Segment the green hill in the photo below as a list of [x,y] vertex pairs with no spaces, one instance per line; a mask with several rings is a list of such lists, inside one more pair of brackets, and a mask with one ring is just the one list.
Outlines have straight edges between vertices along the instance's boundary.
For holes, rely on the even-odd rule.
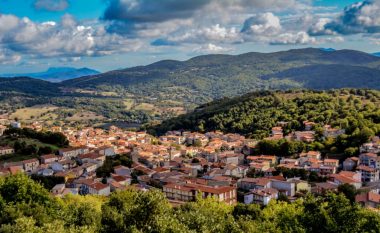
[[373,90],[343,89],[342,90],[320,91],[294,91],[256,92],[233,98],[226,98],[208,103],[200,106],[190,113],[171,119],[165,121],[159,125],[147,128],[153,133],[162,134],[169,130],[188,130],[205,132],[215,130],[221,130],[225,132],[243,134],[255,138],[260,139],[269,135],[271,128],[275,126],[279,122],[283,121],[289,123],[285,128],[285,133],[295,130],[299,130],[303,129],[302,122],[306,120],[313,121],[319,124],[320,127],[326,124],[346,129],[347,134],[351,134],[358,130],[369,128],[374,133],[380,133],[380,92]]
[[59,89],[59,85],[50,82],[32,78],[26,77],[18,77],[14,78],[0,78],[0,91],[2,94],[7,93],[16,93],[29,95],[40,96],[53,96],[58,95],[61,93]]
[[144,95],[160,99],[164,98],[199,104],[219,98],[236,96],[258,90],[289,89],[302,87],[314,89],[326,89],[348,87],[380,88],[380,58],[361,52],[349,50],[343,50],[331,52],[310,48],[271,53],[250,53],[238,55],[208,55],[196,57],[184,62],[170,60],[162,61],[146,66],[142,66],[121,70],[113,71],[102,74],[80,78],[63,82],[64,86],[89,89],[122,90],[137,96]]
[[163,60],[150,65],[112,71],[105,73],[68,80],[61,83],[51,83],[29,78],[22,78],[0,79],[0,100],[6,100],[7,109],[12,109],[17,102],[17,107],[30,106],[34,104],[53,104],[59,106],[71,108],[79,108],[94,112],[105,117],[141,123],[151,120],[162,120],[189,111],[202,104],[226,97],[230,98],[255,91],[302,89],[325,90],[337,88],[361,88],[380,89],[380,58],[366,53],[350,50],[328,51],[317,49],[309,48],[270,53],[249,53],[238,55],[207,55],[195,57],[186,61]]

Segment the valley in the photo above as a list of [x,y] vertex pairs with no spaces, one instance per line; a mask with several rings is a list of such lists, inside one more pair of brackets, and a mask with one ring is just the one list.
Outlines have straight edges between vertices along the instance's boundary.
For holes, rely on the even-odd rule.
[[[75,115],[75,119],[86,124],[105,121],[125,121],[131,123],[144,124],[150,122],[159,122],[191,111],[198,106],[214,100],[239,96],[253,91],[303,89],[325,90],[351,87],[376,89],[380,89],[380,58],[366,53],[350,50],[325,50],[308,48],[272,53],[248,53],[234,56],[230,55],[208,55],[196,57],[186,61],[165,60],[149,65],[118,70],[66,80],[62,82],[56,83],[30,78],[0,78],[0,101],[13,119],[17,114],[18,109],[31,108],[41,105],[51,105],[58,108],[49,115],[37,116],[32,119],[39,120],[50,119],[68,121]],[[94,117],[80,117],[89,114]],[[66,119],[68,113],[72,117]]]

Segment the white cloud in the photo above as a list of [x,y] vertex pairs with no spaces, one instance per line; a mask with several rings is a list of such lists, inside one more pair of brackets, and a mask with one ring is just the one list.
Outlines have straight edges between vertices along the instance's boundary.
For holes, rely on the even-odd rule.
[[239,31],[234,27],[229,28],[223,27],[217,24],[210,27],[205,27],[197,29],[191,29],[186,31],[182,34],[170,36],[165,40],[176,43],[199,43],[218,42],[229,43],[236,42],[240,40]]
[[305,32],[301,31],[303,32],[293,33],[284,33],[280,35],[274,39],[270,41],[271,44],[278,45],[300,44],[313,44],[317,43],[317,40],[313,37],[309,36],[309,34]]
[[319,18],[316,23],[315,23],[310,27],[309,32],[312,35],[331,35],[336,34],[335,32],[329,29],[326,29],[326,25],[332,22],[332,19],[328,18]]
[[6,49],[2,48],[0,48],[0,64],[5,65],[11,64],[15,64],[21,61],[21,56],[17,54],[13,53]]
[[203,45],[194,49],[193,48],[193,52],[197,54],[210,53],[219,53],[228,52],[232,50],[231,48],[227,48],[210,43]]
[[114,34],[107,33],[103,25],[82,25],[78,22],[70,15],[63,15],[61,22],[52,22],[36,23],[27,18],[20,18],[10,15],[0,15],[0,41],[8,50],[18,54],[24,54],[33,57],[60,57],[101,56],[115,53],[132,51],[137,49],[141,46],[141,42],[137,40],[133,40]]
[[241,31],[244,33],[248,34],[259,35],[263,35],[263,34],[268,36],[273,35],[277,33],[282,29],[280,21],[280,19],[272,13],[268,12],[269,13],[257,14],[247,19],[244,23],[244,25]]
[[320,22],[318,29],[315,34],[323,35],[328,34],[337,33],[345,35],[353,34],[368,33],[370,34],[380,32],[380,0],[366,0],[352,4],[344,9],[343,13],[336,18],[326,23]]

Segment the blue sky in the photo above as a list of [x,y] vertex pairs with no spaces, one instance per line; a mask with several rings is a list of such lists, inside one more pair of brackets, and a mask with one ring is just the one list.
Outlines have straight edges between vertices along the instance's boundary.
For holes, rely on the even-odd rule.
[[43,0],[0,0],[0,73],[24,73],[41,71],[53,66],[88,67],[103,71],[148,64],[163,59],[173,59],[184,60],[194,56],[213,53],[223,53],[236,54],[253,51],[260,52],[269,52],[308,47],[330,47],[338,49],[353,49],[368,52],[380,52],[380,0],[258,0]]

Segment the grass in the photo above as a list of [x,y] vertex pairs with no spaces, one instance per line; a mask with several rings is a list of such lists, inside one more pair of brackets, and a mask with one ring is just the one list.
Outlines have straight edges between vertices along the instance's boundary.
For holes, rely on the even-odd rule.
[[116,92],[112,92],[110,91],[108,92],[100,92],[101,97],[102,96],[109,97],[115,97],[119,96]]
[[35,120],[39,118],[43,115],[51,111],[58,109],[58,107],[51,105],[37,105],[35,106],[26,108],[22,108],[17,110],[13,113],[10,115],[10,119],[14,119],[17,118],[22,121],[30,121]]
[[132,99],[124,99],[123,103],[124,103],[126,111],[127,110],[131,110],[134,104],[134,100]]
[[66,120],[71,121],[78,121],[95,120],[99,120],[104,119],[104,117],[97,114],[93,112],[87,111],[82,111],[80,112],[75,114],[71,117],[66,118]]
[[25,142],[28,146],[29,145],[33,144],[38,146],[41,147],[49,146],[50,147],[54,150],[58,150],[60,148],[54,145],[43,143],[36,139],[24,138],[16,138],[4,137],[0,139],[0,145],[6,145],[11,146],[13,147],[15,142],[17,141],[21,142]]
[[[59,148],[57,146],[40,142],[39,140],[27,138],[17,138],[3,137],[1,138],[0,139],[0,145],[7,145],[13,147],[15,142],[17,141],[21,142],[25,142],[28,146],[29,145],[33,144],[38,146],[39,147],[46,147],[46,146],[50,147],[54,150],[58,150]],[[16,162],[29,159],[35,158],[39,158],[39,156],[37,155],[32,155],[14,154],[10,154],[12,155],[8,155],[0,156],[0,163],[9,162]]]
[[134,109],[136,110],[147,111],[153,111],[157,108],[152,104],[146,103],[141,103],[137,105],[137,107],[136,105]]

